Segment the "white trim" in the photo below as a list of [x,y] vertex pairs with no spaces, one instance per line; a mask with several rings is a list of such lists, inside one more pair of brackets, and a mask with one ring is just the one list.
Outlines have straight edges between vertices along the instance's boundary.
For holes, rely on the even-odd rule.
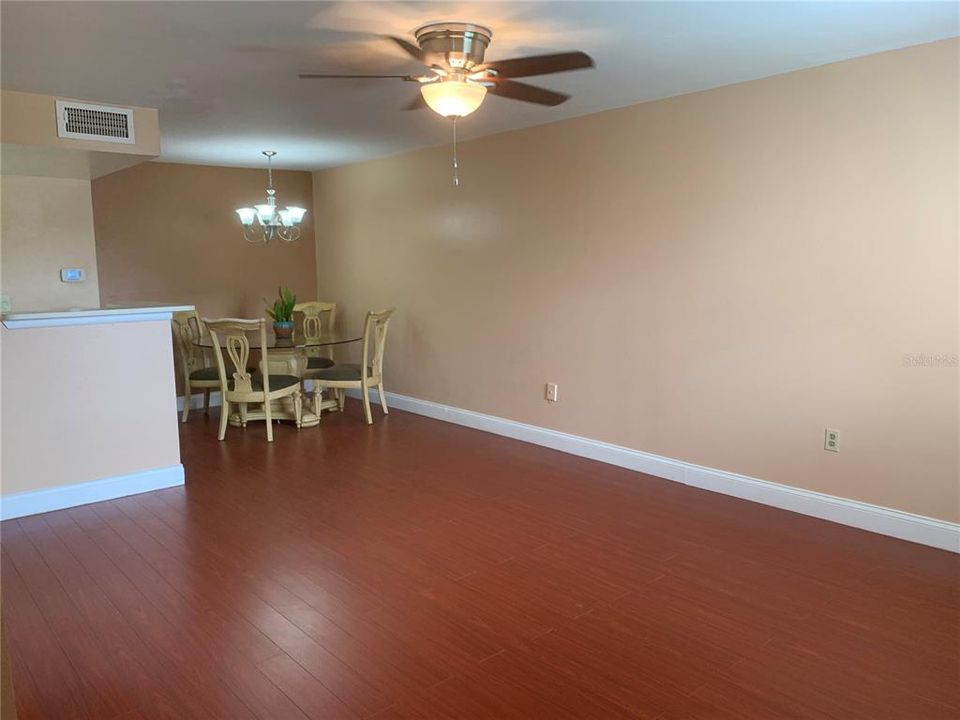
[[[190,410],[203,410],[203,395],[202,391],[196,391],[191,395]],[[219,391],[211,389],[209,407],[219,407],[221,404],[221,396]],[[183,396],[177,396],[176,408],[178,413],[182,412],[184,404],[184,400]]]
[[[191,410],[203,410],[203,393],[199,390],[195,390],[191,397],[191,402],[190,406]],[[220,391],[212,390],[210,396],[209,407],[217,407],[221,406],[222,402]],[[177,400],[176,405],[178,414],[183,411],[184,400],[182,396],[177,396]],[[304,384],[307,392],[312,392],[312,380],[306,380]]]
[[[960,553],[960,524],[936,519],[862,502],[780,484],[686,462],[608,443],[411,397],[387,392],[388,406],[444,421],[512,438],[727,495],[954,552]],[[371,402],[378,401],[377,390],[370,389]],[[350,396],[359,397],[359,391],[349,391]]]
[[193,310],[192,305],[177,305],[173,306],[153,306],[118,308],[99,308],[68,310],[5,313],[2,317],[3,326],[12,329],[18,329],[44,327],[158,321],[170,321],[173,312]]
[[175,486],[184,485],[184,469],[180,463],[171,466],[101,479],[83,483],[57,487],[11,495],[0,498],[0,519],[5,520],[82,505]]
[[132,313],[119,315],[101,316],[82,316],[65,318],[4,320],[3,325],[9,329],[23,329],[47,327],[54,327],[92,325],[156,321],[169,321],[172,317],[172,312],[164,313]]

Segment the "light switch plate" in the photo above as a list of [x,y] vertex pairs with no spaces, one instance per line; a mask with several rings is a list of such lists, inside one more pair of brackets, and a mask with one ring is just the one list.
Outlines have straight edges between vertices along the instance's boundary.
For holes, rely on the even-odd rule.
[[82,268],[62,268],[60,271],[60,277],[62,282],[69,283],[77,283],[85,281],[85,270]]

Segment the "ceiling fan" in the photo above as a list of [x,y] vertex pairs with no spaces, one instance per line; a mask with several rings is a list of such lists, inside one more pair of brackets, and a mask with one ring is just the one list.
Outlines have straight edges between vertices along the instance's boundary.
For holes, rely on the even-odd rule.
[[427,66],[431,73],[422,75],[332,74],[302,73],[300,79],[397,79],[420,84],[420,95],[404,109],[414,110],[427,106],[444,117],[456,119],[470,114],[480,106],[488,92],[505,98],[554,107],[569,99],[570,95],[519,82],[514,79],[594,67],[593,59],[583,52],[577,51],[485,62],[484,55],[492,37],[492,31],[485,27],[471,23],[446,22],[426,25],[415,31],[416,45],[401,37],[385,36],[413,57]]

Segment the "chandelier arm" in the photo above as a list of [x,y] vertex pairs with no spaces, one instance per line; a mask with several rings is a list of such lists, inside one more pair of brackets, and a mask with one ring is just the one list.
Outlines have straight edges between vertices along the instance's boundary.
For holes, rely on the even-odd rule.
[[266,239],[263,233],[254,231],[253,226],[249,226],[243,225],[242,228],[244,237],[246,241],[252,244],[265,244]]
[[278,235],[280,239],[286,242],[293,242],[299,239],[301,235],[299,226],[293,226],[288,228],[284,226],[279,231]]

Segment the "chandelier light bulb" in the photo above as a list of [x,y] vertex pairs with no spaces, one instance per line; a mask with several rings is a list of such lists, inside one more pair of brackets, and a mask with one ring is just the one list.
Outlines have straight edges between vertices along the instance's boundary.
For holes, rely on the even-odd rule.
[[280,222],[287,227],[291,227],[299,224],[306,212],[306,209],[292,206],[279,210]]
[[270,204],[257,204],[255,207],[259,220],[262,225],[269,225],[273,223],[275,211],[275,206]]
[[252,226],[256,215],[256,210],[253,208],[247,207],[237,209],[236,212],[240,219],[241,223],[245,226]]

